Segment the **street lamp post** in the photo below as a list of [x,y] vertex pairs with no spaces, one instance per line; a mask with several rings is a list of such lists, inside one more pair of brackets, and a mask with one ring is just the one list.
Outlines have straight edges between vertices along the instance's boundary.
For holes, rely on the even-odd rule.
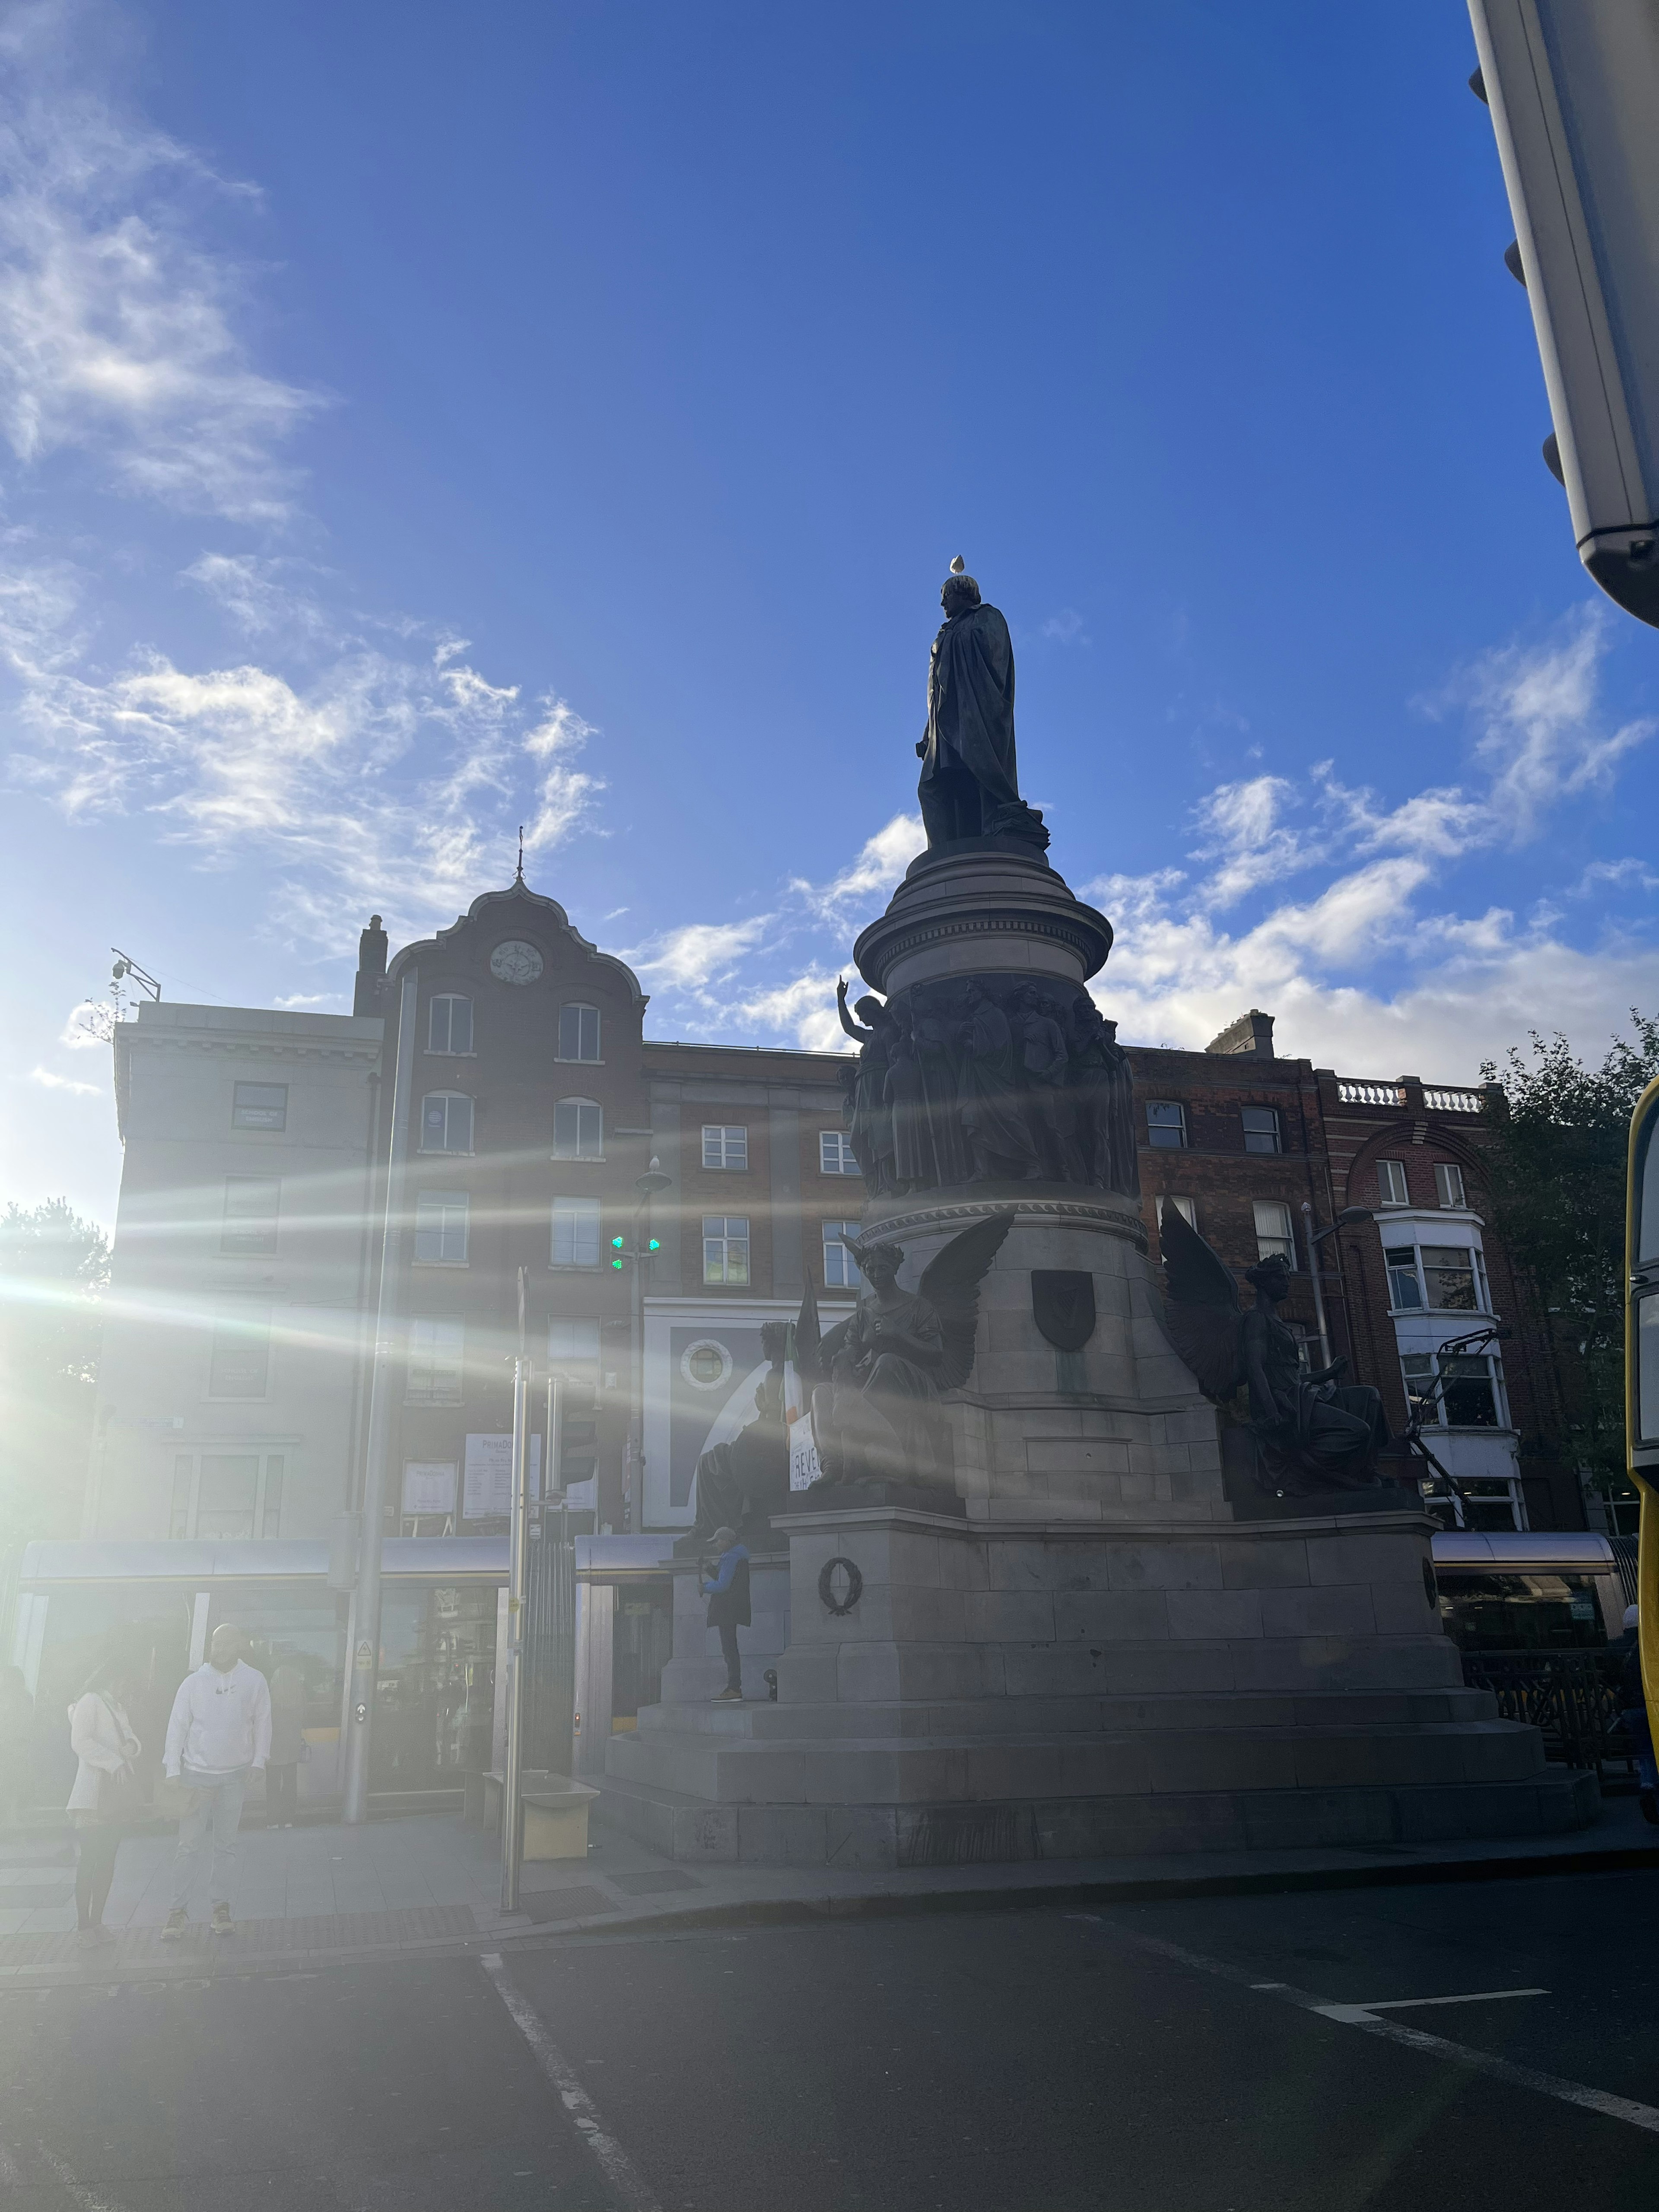
[[635,1179],[635,1189],[640,1194],[634,1212],[632,1244],[627,1247],[621,1237],[612,1239],[614,1269],[631,1264],[633,1271],[630,1302],[630,1398],[623,1492],[623,1533],[631,1533],[636,1502],[642,1505],[644,1381],[643,1370],[643,1313],[646,1279],[659,1242],[653,1237],[641,1241],[641,1219],[654,1194],[669,1187],[672,1179],[660,1170],[659,1160],[653,1155],[646,1173]]
[[1329,1367],[1333,1356],[1320,1268],[1319,1245],[1342,1227],[1374,1219],[1373,1210],[1358,1206],[1345,1208],[1332,1224],[1322,1230],[1315,1230],[1313,1209],[1310,1202],[1304,1200],[1301,1206],[1308,1249],[1309,1265],[1314,1295],[1316,1323],[1322,1348],[1322,1365]]

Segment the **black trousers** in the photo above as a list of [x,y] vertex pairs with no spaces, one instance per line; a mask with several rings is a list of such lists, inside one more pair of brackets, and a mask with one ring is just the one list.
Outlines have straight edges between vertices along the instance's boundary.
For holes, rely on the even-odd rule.
[[266,1770],[266,1820],[269,1826],[294,1823],[297,1810],[297,1762],[286,1762],[280,1764],[268,1764]]
[[101,1923],[103,1911],[111,1887],[121,1838],[121,1830],[112,1822],[100,1821],[77,1826],[78,1857],[76,1881],[76,1923],[83,1928]]
[[741,1690],[741,1665],[736,1624],[723,1621],[720,1623],[718,1631],[727,1671],[727,1689]]

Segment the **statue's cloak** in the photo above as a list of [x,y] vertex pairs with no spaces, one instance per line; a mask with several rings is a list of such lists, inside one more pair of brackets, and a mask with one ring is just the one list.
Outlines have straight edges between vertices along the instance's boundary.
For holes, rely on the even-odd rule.
[[922,781],[927,783],[953,769],[965,769],[981,787],[988,806],[1019,805],[1014,726],[1014,662],[1009,629],[1000,610],[983,602],[947,619],[938,632],[930,655],[927,721],[924,741]]

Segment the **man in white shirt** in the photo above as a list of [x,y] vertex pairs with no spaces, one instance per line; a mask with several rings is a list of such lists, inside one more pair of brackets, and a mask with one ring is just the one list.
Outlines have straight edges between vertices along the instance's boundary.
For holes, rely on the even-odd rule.
[[176,1694],[166,1736],[163,1761],[166,1774],[195,1794],[180,1823],[174,1868],[172,1910],[162,1932],[163,1940],[178,1940],[185,1926],[203,1845],[212,1831],[211,1933],[231,1934],[230,1885],[248,1773],[265,1767],[270,1746],[271,1706],[266,1678],[243,1661],[241,1632],[222,1623],[213,1632],[207,1662],[182,1682]]

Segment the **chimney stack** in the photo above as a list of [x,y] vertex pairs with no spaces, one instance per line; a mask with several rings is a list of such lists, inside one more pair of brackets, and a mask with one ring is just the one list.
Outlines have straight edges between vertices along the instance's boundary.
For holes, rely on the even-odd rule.
[[373,915],[368,926],[360,934],[359,963],[356,978],[353,1012],[355,1016],[381,1017],[384,1012],[385,985],[388,955],[388,939],[379,915]]
[[1209,1054],[1271,1060],[1275,1058],[1273,1039],[1274,1017],[1253,1009],[1219,1033],[1204,1049]]

